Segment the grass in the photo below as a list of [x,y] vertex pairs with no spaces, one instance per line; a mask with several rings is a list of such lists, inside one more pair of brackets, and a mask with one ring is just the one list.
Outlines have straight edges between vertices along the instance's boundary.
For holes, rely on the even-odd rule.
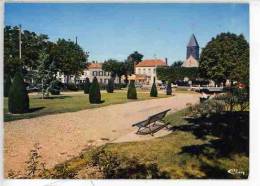
[[[206,179],[204,178],[227,179],[247,178],[249,169],[249,154],[248,150],[249,144],[248,140],[249,116],[249,112],[243,112],[227,113],[221,116],[219,115],[208,118],[202,118],[199,120],[186,120],[182,118],[187,111],[183,110],[168,116],[167,116],[166,120],[171,122],[173,133],[166,136],[146,141],[121,143],[115,144],[106,144],[103,148],[107,151],[111,152],[119,156],[128,158],[135,157],[142,163],[155,163],[159,167],[161,171],[166,171],[173,179],[193,178]],[[71,170],[78,171],[84,169],[90,158],[91,151],[87,151],[79,157],[73,159],[68,162]],[[241,172],[233,174],[227,172],[231,169]],[[207,124],[211,121],[211,125]],[[240,173],[244,171],[244,175]],[[228,121],[225,119],[229,117]]]
[[[9,121],[21,119],[30,118],[51,114],[78,111],[84,109],[88,109],[106,106],[108,105],[115,104],[123,103],[133,101],[138,101],[150,99],[155,99],[150,97],[149,93],[138,93],[138,100],[127,100],[125,91],[117,91],[111,94],[102,92],[102,97],[103,103],[99,104],[90,104],[88,99],[88,95],[83,94],[83,92],[68,93],[61,95],[56,96],[52,96],[48,99],[41,99],[41,95],[30,95],[30,107],[31,111],[29,113],[21,114],[12,114],[8,113],[8,98],[4,98],[4,121]],[[168,96],[159,93],[158,98],[163,98]]]

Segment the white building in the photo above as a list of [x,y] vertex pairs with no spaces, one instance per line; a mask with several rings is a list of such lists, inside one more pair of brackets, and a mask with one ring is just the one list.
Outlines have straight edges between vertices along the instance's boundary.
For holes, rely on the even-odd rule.
[[[83,74],[76,78],[76,83],[81,83],[85,81],[86,77],[88,77],[90,81],[91,82],[92,82],[94,77],[96,77],[99,83],[102,84],[107,84],[109,79],[111,78],[111,74],[110,72],[106,72],[102,70],[102,63],[98,63],[96,62],[90,64],[84,69]],[[59,73],[58,72],[57,76],[59,80],[63,83],[67,82],[66,81],[65,76]],[[70,76],[69,81],[71,82],[75,82],[74,80],[75,76]],[[118,83],[119,81],[117,76],[114,81],[114,83]]]
[[167,63],[167,58],[165,61],[160,59],[147,59],[142,61],[135,66],[135,72],[136,78],[135,78],[137,82],[144,84],[150,85],[154,82],[153,81],[155,77],[155,81],[158,82],[158,80],[156,72],[156,68],[159,66],[168,66]]

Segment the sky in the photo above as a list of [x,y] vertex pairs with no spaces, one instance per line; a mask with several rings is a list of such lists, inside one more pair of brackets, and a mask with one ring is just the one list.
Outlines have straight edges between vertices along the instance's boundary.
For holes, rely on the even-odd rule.
[[230,32],[244,35],[249,42],[249,8],[248,4],[234,4],[229,3],[215,4],[193,4],[189,3],[185,4],[176,3],[148,4],[143,3],[135,4],[125,3],[121,4],[67,3],[5,3],[5,25],[9,25],[13,26],[21,24],[23,29],[49,35],[50,41],[55,41],[59,38],[74,40],[77,35],[78,43],[85,51],[89,51],[89,61],[96,60],[101,62],[111,58],[121,60],[126,59],[128,55],[135,51],[144,55],[144,59],[149,59],[154,58],[163,59],[167,57],[170,64],[178,60],[185,60],[186,56],[186,46],[192,34],[194,33],[201,48],[205,47],[211,38],[222,32]]

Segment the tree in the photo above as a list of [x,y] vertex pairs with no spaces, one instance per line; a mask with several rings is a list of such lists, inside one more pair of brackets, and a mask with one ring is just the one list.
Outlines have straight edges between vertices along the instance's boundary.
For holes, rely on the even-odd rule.
[[89,102],[92,104],[96,104],[101,103],[101,95],[99,85],[96,77],[95,76],[89,90]]
[[[50,55],[45,52],[42,51],[39,55],[38,64],[39,64],[37,68],[37,73],[34,73],[33,79],[38,83],[41,84],[42,92],[42,98],[46,98],[49,97],[49,90],[52,89],[53,86],[52,85],[56,79],[57,67],[56,62],[50,60]],[[57,94],[58,92],[54,90],[53,93],[55,92]]]
[[127,68],[127,70],[129,75],[133,74],[135,69],[134,68],[134,64],[136,64],[136,65],[140,62],[142,61],[143,55],[141,54],[137,51],[134,52],[128,56],[126,62],[125,61]]
[[156,70],[158,78],[159,79],[163,81],[169,81],[173,82],[178,80],[182,80],[186,77],[187,77],[192,80],[194,80],[198,78],[198,68],[194,67],[190,68],[176,67],[172,67],[173,66],[169,67],[157,67]]
[[157,88],[155,82],[155,77],[153,83],[153,84],[151,88],[150,95],[152,97],[157,97],[158,95]]
[[114,81],[111,77],[111,79],[109,79],[107,86],[107,92],[109,93],[113,93],[114,89]]
[[25,68],[31,70],[36,69],[38,65],[37,61],[39,58],[40,51],[44,50],[46,48],[48,36],[46,35],[41,34],[37,35],[36,33],[25,30],[21,32],[22,48],[22,60],[19,59],[19,27],[15,26],[14,27],[8,26],[7,25],[4,29],[4,73],[12,76],[13,77],[15,73],[20,67],[21,65],[25,70]]
[[127,95],[127,99],[137,99],[137,94],[135,86],[135,81],[134,80],[130,80],[130,82],[128,88]]
[[183,61],[179,60],[180,61],[176,61],[170,66],[173,67],[181,67],[183,63]]
[[89,94],[89,91],[91,84],[88,77],[86,77],[84,84],[84,94]]
[[172,95],[172,90],[171,83],[172,82],[168,81],[166,89],[166,95]]
[[16,114],[18,114],[25,113],[29,111],[29,99],[25,85],[23,76],[21,72],[22,71],[17,71],[14,76],[13,82],[10,88],[9,95],[8,104],[9,112]]
[[249,82],[249,44],[245,39],[243,35],[238,35],[230,33],[221,33],[211,40],[202,51],[200,58],[200,64],[199,68],[200,76],[213,80],[217,83],[225,82],[228,78],[231,82],[236,81],[248,84]]
[[11,85],[11,80],[10,75],[6,75],[5,79],[4,80],[4,97],[8,97],[9,92]]
[[102,66],[102,70],[107,71],[105,72],[110,72],[113,79],[117,76],[118,76],[119,80],[119,84],[121,84],[121,76],[123,75],[127,75],[127,69],[125,63],[121,62],[118,61],[113,59],[108,59],[110,60],[105,61]]
[[87,57],[85,53],[81,47],[77,44],[69,40],[68,41],[64,39],[59,39],[53,49],[51,55],[54,59],[53,60],[57,62],[57,67],[61,73],[62,73],[67,77],[66,79],[66,83],[70,82],[69,81],[69,76],[72,75],[77,76],[81,73],[82,73],[86,66],[86,63]]

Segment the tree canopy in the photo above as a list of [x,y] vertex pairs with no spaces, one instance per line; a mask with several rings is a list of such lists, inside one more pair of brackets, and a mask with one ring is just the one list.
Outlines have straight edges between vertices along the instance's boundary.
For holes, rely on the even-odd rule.
[[170,66],[173,67],[181,67],[183,63],[183,61],[179,60],[180,61],[176,61]]
[[54,59],[53,60],[55,61],[60,72],[67,76],[72,75],[78,75],[78,74],[83,72],[83,71],[86,66],[86,55],[82,48],[78,45],[72,41],[63,39],[59,39],[53,49],[52,53],[51,53]]
[[134,63],[138,64],[138,63],[142,61],[143,57],[143,55],[137,51],[134,52],[128,56],[126,61],[125,62],[126,66],[127,65],[128,74],[133,74],[134,72]]
[[214,38],[209,42],[207,43],[206,47],[202,49],[202,52],[200,58],[200,64],[199,68],[200,76],[206,78],[214,80],[218,83],[223,82],[228,79],[232,81],[237,81],[248,84],[249,82],[249,44],[245,39],[243,35],[238,35],[230,33],[221,33]]
[[115,78],[117,75],[119,79],[119,83],[121,83],[121,77],[122,75],[126,75],[127,73],[127,67],[125,63],[124,62],[120,62],[116,60],[112,59],[108,59],[110,60],[105,61],[102,66],[102,70],[107,71],[105,72],[109,72],[111,73],[111,77],[114,78]]
[[48,36],[46,35],[41,34],[37,35],[35,32],[31,32],[27,30],[25,30],[21,33],[22,47],[22,58],[20,61],[19,56],[19,27],[16,26],[12,27],[7,25],[4,29],[4,73],[12,76],[13,77],[16,71],[22,66],[31,69],[35,69],[38,65],[37,60],[39,59],[39,55],[40,51],[44,50],[48,42]]
[[186,77],[187,77],[192,80],[194,80],[198,78],[198,68],[194,67],[190,68],[174,67],[173,66],[169,67],[157,67],[157,70],[156,68],[158,79],[165,81],[173,82],[177,80],[182,80]]
[[[12,27],[7,25],[4,29],[4,71],[5,75],[11,75],[12,78],[16,71],[22,67],[24,71],[25,79],[30,76],[36,76],[41,75],[38,79],[42,78],[42,72],[49,71],[51,66],[51,70],[55,75],[59,72],[67,76],[72,75],[76,76],[83,72],[84,67],[85,68],[88,55],[83,50],[79,45],[69,40],[60,39],[55,43],[48,40],[48,36],[43,34],[36,34],[35,32],[31,32],[27,30],[23,30],[21,33],[22,47],[22,59],[19,59],[19,27],[16,26]],[[40,74],[38,72],[40,70]]]

